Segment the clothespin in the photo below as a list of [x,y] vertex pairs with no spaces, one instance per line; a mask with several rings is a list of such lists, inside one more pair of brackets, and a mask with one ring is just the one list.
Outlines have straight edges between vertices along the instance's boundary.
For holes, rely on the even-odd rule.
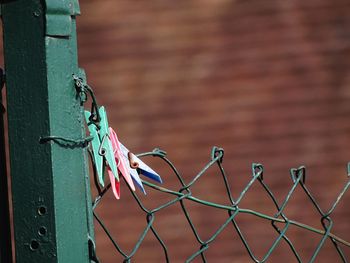
[[[124,154],[126,153],[122,150],[123,156],[126,160],[128,160],[130,164],[129,167],[129,171],[133,180],[133,181],[146,196],[146,192],[144,188],[141,180],[136,169],[135,164],[136,163],[131,164],[128,158],[128,154]],[[120,142],[120,146],[122,147],[122,145]]]
[[135,155],[128,150],[121,142],[120,146],[123,153],[124,157],[128,159],[130,164],[130,169],[129,169],[133,179],[143,192],[146,194],[146,193],[142,185],[142,183],[138,175],[137,171],[147,177],[160,183],[162,183],[162,180],[160,176],[152,169],[142,161]]
[[119,181],[117,166],[114,156],[114,152],[112,146],[110,138],[108,121],[106,112],[103,106],[99,108],[100,119],[99,123],[95,123],[91,118],[91,114],[89,111],[85,111],[85,116],[91,136],[93,136],[92,144],[93,156],[100,184],[104,187],[104,169],[105,165],[104,161],[106,161],[108,166],[111,170],[115,178]]
[[141,172],[140,173],[143,175],[159,183],[163,183],[161,178],[159,174],[157,173],[142,161],[137,156],[130,152],[129,151],[128,157],[129,155],[129,160],[132,160],[140,165],[139,166],[137,169]]
[[[132,179],[129,172],[128,160],[125,159],[120,148],[120,144],[116,133],[112,128],[109,128],[109,132],[112,146],[114,154],[114,157],[117,163],[118,169],[120,173],[126,180],[126,181],[132,190],[135,191],[135,187]],[[111,182],[113,192],[116,198],[119,199],[120,197],[120,182],[116,181],[110,168],[108,168],[108,172]]]
[[103,157],[98,154],[101,143],[98,132],[98,129],[95,123],[91,122],[91,124],[89,120],[91,113],[87,111],[85,111],[85,116],[87,124],[88,122],[88,127],[90,134],[93,138],[91,142],[92,149],[94,162],[96,170],[98,175],[99,182],[103,187],[104,185],[103,172]]
[[110,138],[109,128],[107,116],[106,112],[104,107],[103,106],[99,108],[100,119],[101,117],[100,124],[100,130],[101,146],[100,150],[102,154],[105,153],[105,158],[107,161],[108,165],[111,169],[115,177],[119,182],[119,180],[116,161],[115,162],[114,152]]

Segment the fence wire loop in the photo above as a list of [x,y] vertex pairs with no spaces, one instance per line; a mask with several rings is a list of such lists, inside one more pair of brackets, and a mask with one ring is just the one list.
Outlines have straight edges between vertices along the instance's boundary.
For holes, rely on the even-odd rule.
[[91,104],[91,108],[90,113],[91,111],[90,121],[95,124],[96,124],[97,126],[101,119],[99,112],[99,106],[98,106],[96,98],[92,88],[88,85],[85,79],[73,74],[73,79],[75,83],[75,86],[77,93],[81,100],[81,103],[84,104],[88,99],[88,93],[90,96],[92,101]]
[[95,263],[100,263],[99,259],[97,258],[96,251],[96,245],[92,237],[88,236],[88,242],[89,252],[90,260]]
[[218,159],[218,160],[221,164],[223,161],[224,154],[224,150],[225,149],[221,148],[215,146],[212,148],[211,155],[211,159],[213,160]]
[[305,167],[303,166],[302,166],[298,168],[292,168],[290,172],[293,183],[294,183],[298,180],[300,179],[303,182],[301,183],[305,183],[306,171]]
[[262,164],[258,163],[253,163],[252,166],[252,173],[253,177],[258,177],[256,178],[262,181],[263,179],[263,169],[264,169]]
[[152,154],[153,152],[152,156],[155,157],[157,156],[164,157],[167,155],[167,152],[161,149],[157,148],[155,148],[154,150],[153,148]]

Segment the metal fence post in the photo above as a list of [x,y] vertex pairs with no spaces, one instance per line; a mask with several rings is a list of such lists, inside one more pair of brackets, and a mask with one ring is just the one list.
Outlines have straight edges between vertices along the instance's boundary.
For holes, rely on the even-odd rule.
[[[31,262],[40,263],[59,262],[63,263],[90,262],[88,243],[88,237],[92,235],[90,199],[86,150],[82,144],[73,144],[65,143],[65,139],[82,140],[85,136],[82,108],[74,86],[72,74],[78,74],[75,16],[80,13],[78,0],[4,0],[1,6],[4,32],[4,44],[9,130],[10,157],[16,262]],[[55,136],[63,140],[49,140]]]

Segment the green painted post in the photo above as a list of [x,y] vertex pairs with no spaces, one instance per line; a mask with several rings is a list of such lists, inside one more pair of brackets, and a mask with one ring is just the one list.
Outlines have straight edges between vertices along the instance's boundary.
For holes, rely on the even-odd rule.
[[64,263],[90,262],[88,238],[93,235],[86,149],[80,144],[73,145],[47,140],[45,144],[39,139],[50,136],[58,136],[63,138],[79,140],[85,137],[83,114],[81,105],[75,89],[72,74],[79,74],[77,59],[76,32],[76,16],[79,12],[78,0],[5,0],[1,6],[4,32],[4,42],[10,153],[15,246],[16,250],[16,262],[37,263],[59,262]]

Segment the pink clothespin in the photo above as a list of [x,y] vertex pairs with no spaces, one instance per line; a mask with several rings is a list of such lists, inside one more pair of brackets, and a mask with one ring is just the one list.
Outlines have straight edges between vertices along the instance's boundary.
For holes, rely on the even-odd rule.
[[[117,136],[116,132],[111,128],[109,128],[110,138],[112,146],[114,152],[114,156],[116,160],[118,169],[120,174],[124,177],[126,181],[132,190],[135,191],[135,187],[132,179],[130,175],[128,165],[129,167],[129,162],[124,157],[120,147],[120,143]],[[114,176],[112,171],[108,166],[108,172],[111,183],[112,189],[116,199],[120,199],[120,182],[117,181]]]

